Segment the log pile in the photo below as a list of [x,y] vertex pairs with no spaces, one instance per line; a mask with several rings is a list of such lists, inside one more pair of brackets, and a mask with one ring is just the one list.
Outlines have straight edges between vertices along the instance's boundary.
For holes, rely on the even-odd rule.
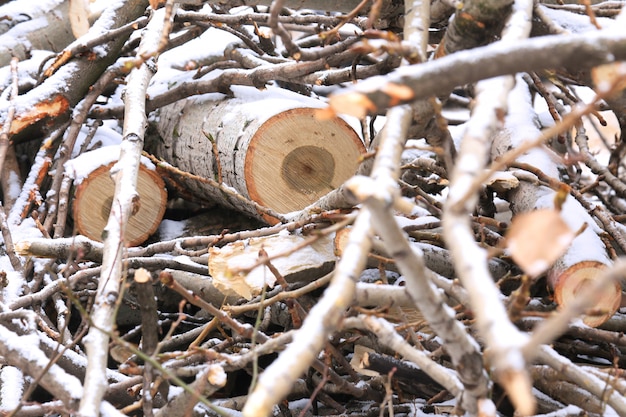
[[[160,109],[157,129],[161,138],[154,152],[156,156],[184,171],[191,172],[203,178],[215,179],[215,183],[200,182],[186,177],[182,186],[195,195],[199,195],[253,216],[262,217],[262,213],[246,202],[250,200],[282,214],[303,209],[342,184],[357,171],[360,156],[365,152],[364,145],[352,127],[339,117],[322,120],[316,114],[323,103],[297,94],[270,88],[261,92],[252,87],[232,87],[236,95],[232,98],[202,98],[182,100]],[[247,200],[234,198],[217,188],[219,184],[232,187]],[[278,219],[265,215],[265,221],[276,224]]]
[[[494,4],[480,0],[459,3],[385,0],[381,2],[307,0],[82,2],[14,0],[0,6],[0,71],[4,91],[0,96],[0,243],[0,414],[19,416],[67,415],[96,416],[377,416],[381,415],[578,416],[626,415],[626,313],[624,309],[626,177],[623,164],[626,116],[623,66],[613,60],[626,60],[624,20],[621,4],[535,4],[527,0]],[[607,117],[615,119],[616,131],[602,130]],[[49,20],[65,13],[72,16],[56,26]]]

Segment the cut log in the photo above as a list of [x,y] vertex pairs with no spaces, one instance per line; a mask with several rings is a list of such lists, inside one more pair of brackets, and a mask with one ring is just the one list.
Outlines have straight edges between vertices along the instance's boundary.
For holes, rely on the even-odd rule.
[[[548,272],[550,278],[548,283],[559,306],[567,305],[576,297],[585,296],[585,288],[602,273],[604,269],[612,264],[604,244],[599,235],[602,231],[581,204],[569,194],[562,205],[561,214],[568,227],[573,231],[580,231],[585,224],[585,230],[578,234],[564,254],[552,266]],[[524,141],[536,138],[540,135],[539,129],[529,117],[533,112],[530,95],[524,82],[518,79],[518,84],[509,97],[510,109],[506,121],[506,127],[495,135],[491,154],[494,159],[501,157],[506,151],[519,147]],[[509,199],[513,215],[539,209],[554,209],[555,191],[545,186],[535,177],[536,182],[520,181],[520,185],[509,193]],[[618,283],[608,287],[592,306],[590,310],[591,314],[582,317],[584,323],[593,327],[597,327],[610,318],[620,306],[622,290]],[[546,147],[533,149],[518,158],[516,162],[529,165],[555,180],[559,178],[559,168],[554,157]],[[524,171],[523,178],[531,178],[535,176]],[[536,239],[547,237],[537,235]]]
[[[577,298],[587,296],[588,290],[592,287],[593,281],[598,274],[607,267],[606,264],[595,261],[587,261],[583,262],[579,262],[559,273],[553,273],[548,278],[548,282],[554,293],[554,298],[558,305],[565,305],[572,302]],[[621,302],[621,286],[617,283],[603,289],[599,297],[599,301],[591,313],[583,318],[583,322],[592,327],[596,327],[602,324],[606,321],[620,308]]]
[[[102,233],[108,220],[115,189],[115,185],[110,175],[113,163],[99,167],[86,176],[76,189],[73,205],[73,216],[79,233],[93,240],[102,241]],[[137,181],[137,189],[140,199],[140,210],[132,216],[128,222],[125,234],[125,243],[129,246],[135,246],[141,244],[158,228],[164,213],[167,201],[167,195],[163,180],[152,170],[141,164]]]
[[[216,181],[233,188],[242,196],[280,213],[288,213],[302,209],[340,185],[356,172],[361,154],[365,151],[364,145],[353,128],[342,118],[323,120],[316,117],[317,109],[325,105],[320,101],[275,88],[259,91],[251,87],[232,86],[236,96],[230,99],[215,93],[177,102],[161,109],[157,128],[163,140],[154,151],[156,155],[182,170]],[[261,216],[253,207],[227,195],[216,187],[186,179],[184,186],[190,191],[220,204],[229,206],[274,224],[276,219]]]

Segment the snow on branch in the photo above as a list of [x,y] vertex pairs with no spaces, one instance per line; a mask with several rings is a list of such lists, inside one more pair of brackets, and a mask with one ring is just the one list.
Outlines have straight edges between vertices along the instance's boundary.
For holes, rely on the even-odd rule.
[[617,31],[606,30],[576,35],[550,36],[521,40],[515,44],[515,49],[508,42],[497,42],[490,45],[456,53],[427,63],[402,67],[385,76],[371,77],[348,90],[331,96],[330,105],[335,112],[362,117],[368,114],[377,114],[392,106],[439,94],[451,90],[457,86],[497,76],[521,72],[555,68],[585,69],[592,66],[626,59],[626,35]]
[[103,232],[105,236],[104,242],[102,268],[97,294],[91,318],[93,324],[86,338],[86,346],[89,363],[85,379],[85,394],[81,401],[79,411],[82,416],[97,416],[100,402],[108,384],[104,376],[107,365],[109,336],[107,332],[112,330],[115,317],[114,310],[116,302],[121,290],[124,235],[128,219],[137,212],[140,204],[136,190],[136,186],[146,125],[145,96],[149,81],[154,73],[152,56],[156,53],[165,23],[165,8],[155,12],[143,35],[138,57],[151,57],[130,73],[125,94],[126,113],[119,161],[111,170],[116,186],[108,222]]

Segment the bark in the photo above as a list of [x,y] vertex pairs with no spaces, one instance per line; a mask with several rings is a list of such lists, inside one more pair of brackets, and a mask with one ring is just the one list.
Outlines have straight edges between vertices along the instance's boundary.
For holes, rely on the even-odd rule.
[[[233,188],[242,196],[279,213],[287,213],[302,209],[340,185],[356,171],[364,146],[355,131],[342,119],[318,120],[315,110],[322,105],[319,101],[277,90],[257,91],[252,88],[233,88],[236,98],[202,97],[178,102],[160,109],[158,127],[162,140],[155,150],[156,155],[182,170]],[[196,195],[257,217],[262,215],[250,204],[240,199],[233,198],[214,185],[182,178],[183,186]],[[265,221],[275,223],[276,219],[264,216]]]
[[[466,190],[487,163],[491,144],[491,136],[499,124],[499,116],[507,110],[507,95],[513,87],[513,78],[505,76],[482,81],[477,84],[476,103],[462,139],[461,148],[451,179],[449,195],[443,214],[444,235],[453,255],[458,276],[466,289],[477,321],[477,329],[491,352],[491,366],[496,378],[505,389],[516,410],[523,415],[534,413],[536,403],[531,392],[532,384],[526,370],[522,349],[527,337],[510,322],[501,299],[501,293],[495,286],[487,268],[487,252],[476,244],[469,222],[469,215],[478,201],[478,193],[465,194]],[[532,13],[532,2],[516,1],[517,12],[509,17],[510,26],[503,34],[500,44],[505,45],[520,42],[530,34],[529,20]]]
[[[573,241],[563,256],[558,260],[549,273],[549,283],[554,292],[556,302],[561,306],[574,302],[575,298],[587,292],[592,281],[598,278],[606,267],[612,264],[607,254],[607,249],[598,235],[600,230],[593,219],[577,200],[569,194],[562,207],[563,218],[572,231],[578,231],[586,227]],[[540,133],[532,118],[533,112],[530,94],[524,81],[518,77],[518,85],[508,101],[511,108],[505,130],[499,133],[495,139],[492,151],[494,159],[502,156],[506,150],[519,147],[528,138],[538,137]],[[542,185],[522,181],[519,186],[510,193],[511,210],[515,214],[542,208],[554,208],[556,191]],[[616,312],[621,303],[621,286],[615,283],[606,288],[604,294],[591,306],[592,310],[601,311],[601,314],[588,315],[583,318],[584,323],[594,327],[599,326]],[[559,174],[558,166],[546,148],[535,148],[516,160],[534,166],[546,176],[558,182]]]
[[[98,77],[114,62],[129,34],[125,36],[119,36],[103,43],[95,56],[90,54],[84,54],[70,59],[53,74],[44,80],[40,85],[17,98],[14,103],[16,110],[16,115],[11,125],[10,134],[15,135],[22,132],[28,127],[40,121],[53,121],[52,125],[57,125],[62,121],[67,119],[69,109],[78,103]],[[147,6],[147,0],[132,0],[124,2],[120,1],[112,4],[92,26],[87,34],[75,42],[80,44],[105,35],[109,31],[136,19],[144,13]],[[0,102],[0,115],[3,119],[6,115],[8,105]],[[70,44],[60,56],[67,57],[74,46]],[[14,142],[19,139],[14,137]]]
[[76,39],[72,33],[70,22],[68,18],[69,0],[46,0],[39,2],[32,2],[26,3],[29,8],[25,10],[24,3],[12,2],[0,7],[0,15],[7,17],[0,24],[0,67],[7,66],[14,55],[21,61],[25,60],[35,50],[47,50],[59,52]]
[[[124,236],[129,218],[138,211],[140,202],[136,189],[141,154],[146,125],[145,98],[148,83],[153,74],[147,63],[142,62],[140,66],[132,71],[128,80],[129,86],[125,95],[126,112],[120,156],[113,173],[115,184],[115,191],[108,220],[104,230],[104,252],[100,279],[91,317],[92,324],[85,343],[88,357],[88,365],[84,385],[84,394],[80,404],[79,413],[84,416],[96,417],[99,413],[99,406],[108,385],[105,376],[107,366],[109,337],[114,325],[114,308],[121,289],[122,265],[122,253],[124,246]],[[146,30],[139,49],[138,57],[149,57],[156,53],[162,31],[165,24],[165,16],[163,12],[157,12]]]
[[477,413],[480,408],[491,401],[487,398],[489,382],[481,361],[478,344],[464,330],[454,318],[454,314],[445,304],[443,299],[435,289],[430,277],[431,272],[425,268],[423,255],[408,243],[389,209],[393,204],[400,205],[397,187],[397,171],[406,134],[402,129],[402,122],[406,123],[404,129],[408,129],[408,121],[411,114],[408,107],[398,107],[387,113],[388,122],[385,140],[381,145],[372,174],[373,182],[351,180],[348,186],[357,197],[370,209],[377,219],[373,229],[380,235],[394,260],[407,281],[407,291],[415,306],[422,314],[439,337],[443,339],[464,388],[459,397],[459,407],[472,414]]
[[[371,77],[346,91],[331,96],[330,105],[337,113],[353,115],[359,117],[369,114],[377,114],[394,105],[401,104],[449,91],[458,86],[497,76],[521,72],[560,68],[587,69],[593,66],[626,59],[625,35],[604,30],[582,35],[551,36],[529,39],[517,42],[515,48],[511,49],[510,44],[500,42],[467,51],[461,51],[437,60],[396,70],[383,77]],[[400,89],[393,87],[398,85],[405,87]],[[584,61],[579,58],[585,56]]]
[[512,0],[500,1],[471,0],[463,2],[462,7],[457,8],[456,12],[448,27],[443,39],[439,44],[435,55],[439,57],[447,55],[465,49],[469,49],[489,43],[496,39],[500,34],[502,30],[502,26],[510,12],[511,7],[515,1]]

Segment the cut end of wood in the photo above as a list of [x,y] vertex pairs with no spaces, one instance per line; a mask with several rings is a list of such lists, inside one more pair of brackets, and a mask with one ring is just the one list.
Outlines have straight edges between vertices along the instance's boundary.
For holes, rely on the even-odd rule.
[[50,99],[35,104],[30,108],[28,110],[17,115],[11,124],[10,129],[10,134],[13,135],[19,133],[27,127],[45,118],[54,118],[59,117],[69,110],[69,103],[66,97],[59,94]]
[[21,256],[29,256],[30,254],[30,250],[31,242],[27,240],[23,241],[18,241],[18,242],[14,244],[14,249],[17,254]]
[[[79,233],[93,240],[102,241],[102,233],[108,220],[115,189],[115,184],[109,173],[113,163],[106,166],[102,166],[95,170],[77,187],[73,209],[74,218]],[[125,234],[126,243],[130,246],[135,246],[141,244],[158,228],[165,210],[167,199],[164,182],[155,172],[141,165],[137,182],[137,190],[140,200],[139,211],[130,217]]]
[[[585,261],[576,264],[570,267],[560,274],[556,275],[551,279],[550,284],[554,292],[554,297],[556,302],[559,306],[563,306],[574,301],[578,297],[584,297],[588,289],[593,285],[593,281],[600,275],[607,266],[597,261]],[[620,307],[622,296],[621,286],[617,282],[605,287],[597,300],[589,309],[589,313],[583,316],[583,322],[590,327],[598,327],[610,318]]]
[[262,125],[251,140],[250,149],[246,157],[245,174],[250,198],[281,213],[287,213],[299,210],[315,202],[321,197],[339,186],[354,174],[358,168],[360,155],[365,152],[364,145],[354,130],[342,119],[337,117],[321,120],[315,116],[317,109],[307,108],[298,108],[283,112],[271,118]]

